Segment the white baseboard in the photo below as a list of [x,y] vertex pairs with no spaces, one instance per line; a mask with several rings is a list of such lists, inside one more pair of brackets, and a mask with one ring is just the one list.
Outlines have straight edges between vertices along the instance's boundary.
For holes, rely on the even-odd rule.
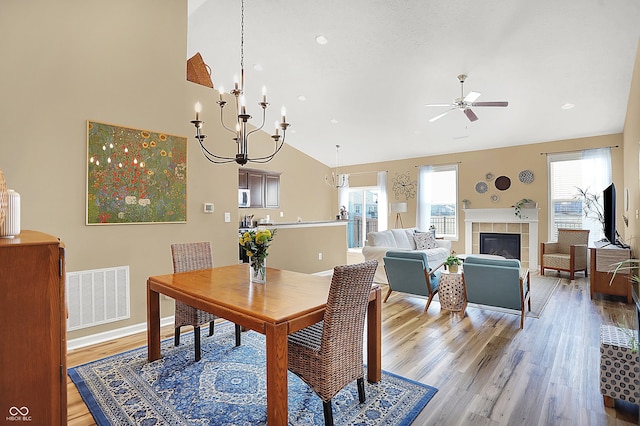
[[[146,332],[147,328],[146,322],[99,333],[70,340],[67,343],[67,351],[77,349],[88,346],[131,335],[142,332]],[[174,316],[161,318],[160,323],[160,327],[173,324],[174,322]]]

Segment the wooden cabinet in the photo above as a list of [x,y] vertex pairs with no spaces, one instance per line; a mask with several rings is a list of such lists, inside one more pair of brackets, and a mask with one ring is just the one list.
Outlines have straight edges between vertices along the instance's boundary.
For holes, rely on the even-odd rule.
[[612,270],[616,267],[611,265],[632,258],[631,249],[610,245],[602,248],[590,248],[590,296],[593,298],[594,293],[622,296],[627,297],[627,303],[632,303],[632,294],[630,276],[628,270],[619,270],[613,278]]
[[36,231],[24,231],[12,239],[0,238],[0,334],[2,341],[0,348],[0,423],[5,424],[61,425],[67,423],[66,314],[64,279],[65,271],[64,245],[55,237]]
[[279,197],[280,175],[279,173],[262,170],[246,169],[239,170],[238,185],[238,189],[249,189],[250,201],[249,208],[279,208]]

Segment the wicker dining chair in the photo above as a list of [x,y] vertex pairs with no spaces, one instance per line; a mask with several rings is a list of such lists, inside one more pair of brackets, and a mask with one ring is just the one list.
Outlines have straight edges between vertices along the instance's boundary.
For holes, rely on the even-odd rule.
[[[171,248],[174,273],[213,268],[213,263],[210,242],[179,243],[171,244]],[[175,300],[175,323],[174,321],[175,332],[174,343],[177,347],[180,343],[180,327],[189,325],[194,327],[195,355],[195,360],[199,361],[201,358],[200,326],[209,323],[209,336],[213,335],[214,331],[214,320],[218,317],[213,314],[195,308],[183,302]],[[241,330],[239,325],[235,325],[235,343],[238,347],[241,343]]]
[[364,325],[370,293],[377,265],[376,259],[355,265],[336,266],[334,269],[323,321],[305,328],[290,335],[288,341],[288,369],[310,386],[323,402],[325,425],[333,425],[333,414],[331,400],[340,390],[356,379],[360,404],[365,402],[363,348]]

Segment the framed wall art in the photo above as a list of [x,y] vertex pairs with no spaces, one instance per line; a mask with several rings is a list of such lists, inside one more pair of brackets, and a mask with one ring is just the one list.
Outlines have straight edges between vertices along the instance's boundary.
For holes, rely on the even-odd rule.
[[87,126],[87,194],[86,221],[87,225],[153,223],[184,223],[187,219],[186,209],[187,193],[187,138],[146,130],[88,121]]

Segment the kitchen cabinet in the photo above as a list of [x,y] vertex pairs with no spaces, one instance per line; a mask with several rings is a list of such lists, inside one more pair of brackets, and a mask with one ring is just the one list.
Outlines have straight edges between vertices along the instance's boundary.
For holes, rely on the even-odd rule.
[[249,205],[239,207],[260,208],[277,208],[280,206],[279,201],[280,173],[262,170],[248,169],[239,169],[238,182],[238,186],[239,190],[249,190]]

